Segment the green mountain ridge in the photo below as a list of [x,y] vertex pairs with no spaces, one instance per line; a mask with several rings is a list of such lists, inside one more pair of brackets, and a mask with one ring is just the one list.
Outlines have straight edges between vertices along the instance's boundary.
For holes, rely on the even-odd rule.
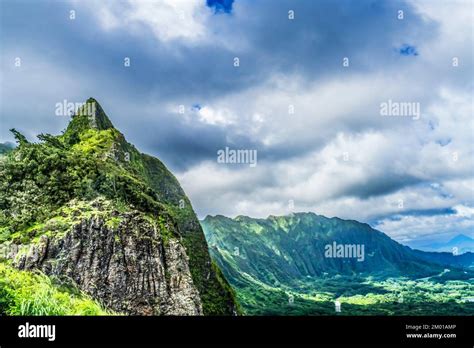
[[8,153],[9,152],[13,151],[13,150],[15,147],[15,145],[9,142],[4,142],[6,143],[0,143],[0,156]]
[[[372,229],[368,224],[337,218],[329,218],[311,213],[295,213],[285,216],[270,216],[266,219],[258,219],[242,216],[233,219],[223,216],[207,216],[201,223],[208,242],[211,255],[223,271],[225,276],[237,292],[237,296],[246,313],[263,315],[274,314],[282,315],[289,314],[303,315],[334,314],[334,300],[342,299],[350,309],[346,314],[427,314],[436,309],[437,301],[450,303],[449,309],[458,313],[474,313],[472,305],[463,303],[474,294],[473,253],[456,256],[445,253],[425,253],[399,244],[380,231]],[[332,246],[336,245],[365,247],[363,260],[352,255],[339,258],[325,252]],[[397,297],[406,294],[419,304],[419,297],[423,297],[424,305],[417,308],[407,308],[408,304],[399,304]],[[456,285],[463,289],[455,299],[451,296]],[[445,298],[430,293],[430,289],[437,289],[437,293],[448,293]],[[419,295],[413,292],[419,286]],[[294,302],[289,305],[291,297]]]
[[[98,102],[91,97],[76,113],[62,135],[39,134],[37,143],[30,142],[16,130],[12,130],[19,145],[0,159],[0,247],[8,251],[1,261],[9,269],[41,271],[62,286],[72,279],[72,286],[77,287],[109,309],[124,314],[231,315],[238,313],[232,290],[218,268],[210,259],[205,238],[190,202],[173,174],[156,158],[139,152],[114,126]],[[8,313],[8,309],[3,308],[0,298],[0,312]]]

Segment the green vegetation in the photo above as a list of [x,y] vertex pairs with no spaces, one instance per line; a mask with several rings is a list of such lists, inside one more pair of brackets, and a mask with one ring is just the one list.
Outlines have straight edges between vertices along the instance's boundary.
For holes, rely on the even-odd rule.
[[[344,277],[317,279],[308,282],[300,287],[270,286],[251,281],[246,284],[241,282],[235,285],[237,289],[237,298],[245,313],[249,315],[412,315],[472,315],[474,311],[474,302],[468,302],[474,296],[474,281],[448,281],[441,283],[434,279],[411,280],[404,278],[391,278],[384,280],[379,280]],[[335,300],[340,301],[342,310],[340,313],[335,313]]]
[[85,294],[76,289],[70,288],[56,284],[49,278],[45,275],[39,272],[20,271],[1,261],[0,266],[0,315],[113,315],[114,313],[106,310],[98,303]]
[[[19,143],[18,148],[8,154],[0,166],[0,234],[5,241],[13,232],[26,231],[37,224],[55,217],[63,206],[75,199],[89,201],[99,196],[103,196],[119,205],[124,205],[159,216],[167,215],[165,206],[161,203],[157,194],[148,185],[137,168],[141,168],[141,157],[137,150],[123,140],[123,136],[113,128],[103,130],[97,129],[87,129],[77,134],[77,124],[82,125],[85,116],[76,116],[63,136],[54,137],[49,135],[40,135],[41,143],[28,143],[19,132],[13,131]],[[119,146],[131,151],[130,163],[123,160],[124,153],[118,151]]]
[[119,212],[122,207],[109,200],[102,196],[100,196],[91,201],[78,200],[74,199],[70,201],[65,205],[50,213],[50,217],[45,218],[44,222],[35,222],[28,227],[10,234],[0,235],[0,243],[5,242],[12,242],[16,244],[23,245],[33,243],[37,243],[42,235],[46,235],[49,237],[61,237],[70,230],[74,225],[78,224],[83,220],[88,220],[93,217],[105,219],[106,226],[112,229],[116,229],[121,222],[120,218],[113,215]]

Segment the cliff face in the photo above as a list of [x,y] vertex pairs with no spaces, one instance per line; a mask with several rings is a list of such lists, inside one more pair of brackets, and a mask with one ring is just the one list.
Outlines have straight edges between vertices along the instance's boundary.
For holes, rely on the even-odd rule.
[[16,267],[25,270],[41,269],[45,274],[61,278],[65,280],[70,279],[81,289],[103,303],[106,307],[118,312],[136,315],[202,315],[203,311],[199,293],[195,286],[188,266],[189,260],[184,247],[178,240],[173,239],[165,241],[157,228],[137,212],[120,215],[122,222],[115,228],[108,227],[104,218],[95,218],[85,219],[72,227],[71,231],[61,238],[52,238],[42,234],[38,243],[31,245],[27,253],[18,256],[19,247],[13,248],[12,258]]
[[0,243],[10,251],[5,261],[22,270],[40,270],[65,284],[70,283],[100,302],[108,309],[121,313],[136,315],[232,315],[237,313],[233,292],[218,268],[210,259],[204,235],[189,201],[176,179],[158,159],[138,152],[114,127],[98,103],[91,98],[87,103],[94,103],[94,115],[79,114],[74,117],[65,133],[61,136],[39,135],[40,143],[30,143],[14,130],[20,144],[14,151],[3,158],[0,164],[1,177],[0,182]]

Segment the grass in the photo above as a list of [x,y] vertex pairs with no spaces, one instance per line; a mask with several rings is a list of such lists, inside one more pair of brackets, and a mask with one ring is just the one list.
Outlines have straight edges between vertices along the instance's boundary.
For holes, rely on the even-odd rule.
[[0,263],[0,315],[19,315],[23,316],[28,315],[36,316],[41,315],[82,315],[86,316],[93,315],[111,315],[115,313],[106,310],[97,302],[84,293],[77,290],[69,289],[56,285],[49,277],[42,273],[38,272],[20,271],[4,263]]

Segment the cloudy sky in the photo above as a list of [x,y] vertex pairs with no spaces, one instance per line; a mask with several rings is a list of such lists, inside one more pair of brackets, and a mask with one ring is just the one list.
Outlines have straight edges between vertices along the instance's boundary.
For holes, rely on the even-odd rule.
[[[445,240],[461,232],[474,237],[473,9],[471,1],[402,1],[256,0],[55,1],[1,0],[0,5],[1,80],[0,141],[13,141],[7,129],[16,127],[31,139],[40,132],[58,133],[67,126],[67,117],[54,115],[57,102],[83,102],[89,97],[97,98],[117,128],[142,151],[159,157],[178,177],[200,218],[209,214],[265,216],[304,211],[367,222],[397,240],[412,245],[418,241]],[[257,166],[217,162],[217,152],[224,148],[257,151]],[[396,116],[395,107],[403,104],[414,107],[403,116]],[[392,114],[385,115],[380,108],[390,102]]]

